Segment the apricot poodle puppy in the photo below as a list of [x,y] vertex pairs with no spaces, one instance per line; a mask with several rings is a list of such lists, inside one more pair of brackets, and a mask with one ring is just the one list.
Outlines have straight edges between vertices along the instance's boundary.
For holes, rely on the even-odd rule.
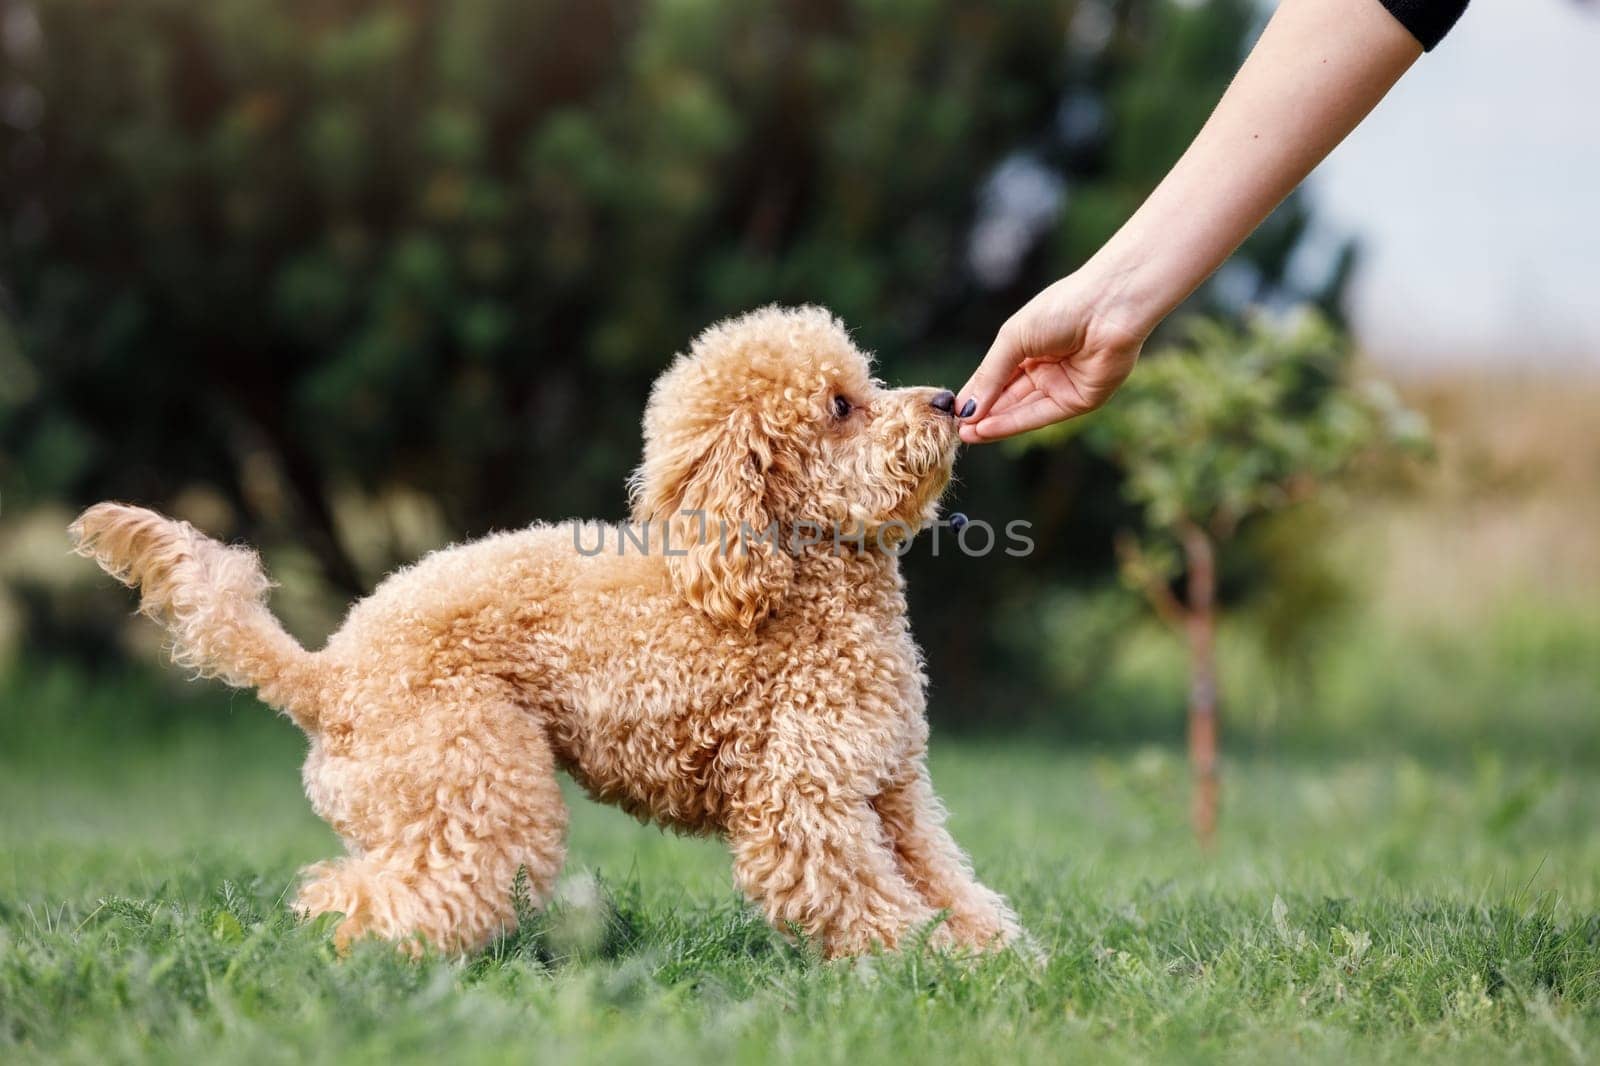
[[387,578],[317,653],[301,649],[264,606],[269,583],[254,552],[208,539],[186,523],[111,502],[90,507],[72,527],[78,551],[142,594],[141,609],[169,627],[178,664],[258,692],[310,737],[302,780],[313,807],[347,842],[348,856],[308,867],[295,905],[306,916],[338,911],[337,943],[371,935],[458,952],[476,949],[515,922],[511,885],[521,866],[537,901],[547,901],[563,862],[566,818],[555,771],[565,769],[593,796],[675,830],[723,835],[731,847],[736,883],[779,929],[803,931],[831,957],[899,947],[925,928],[931,943],[992,950],[1020,933],[1007,902],[975,880],[927,778],[923,661],[910,633],[896,551],[907,535],[934,520],[958,443],[952,394],[930,388],[886,389],[869,375],[869,362],[826,311],[763,309],[709,329],[657,381],[646,409],[644,459],[631,480],[633,522],[540,524],[439,551]]

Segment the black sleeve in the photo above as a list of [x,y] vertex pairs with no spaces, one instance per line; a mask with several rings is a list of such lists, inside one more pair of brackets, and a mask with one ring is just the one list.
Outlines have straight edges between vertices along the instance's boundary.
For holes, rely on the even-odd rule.
[[1452,27],[1466,8],[1468,0],[1380,0],[1383,4],[1421,44],[1425,50],[1431,51]]

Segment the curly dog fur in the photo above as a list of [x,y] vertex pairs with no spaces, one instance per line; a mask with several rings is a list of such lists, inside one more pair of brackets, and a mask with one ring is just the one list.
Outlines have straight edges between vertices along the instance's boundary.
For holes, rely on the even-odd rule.
[[[306,916],[339,911],[338,943],[369,934],[461,952],[479,947],[515,920],[510,885],[521,866],[538,901],[548,900],[563,861],[566,815],[555,772],[564,768],[594,797],[679,831],[722,834],[731,847],[736,882],[778,928],[802,930],[833,957],[898,946],[924,925],[935,943],[990,950],[1018,936],[1017,920],[1003,899],[974,880],[969,861],[951,837],[925,767],[924,666],[910,632],[894,543],[933,519],[957,448],[956,420],[930,389],[884,389],[836,319],[822,310],[769,308],[710,328],[655,384],[646,412],[644,459],[630,482],[635,528],[648,529],[648,551],[622,541],[628,528],[598,523],[539,525],[439,551],[387,578],[316,654],[300,648],[264,606],[269,584],[253,551],[221,544],[149,510],[105,502],[88,509],[72,527],[78,550],[142,594],[141,608],[171,630],[176,662],[236,686],[253,686],[311,738],[302,778],[313,807],[347,842],[348,856],[307,868],[296,905]],[[728,530],[761,530],[803,521],[860,532],[865,539],[724,544]]]

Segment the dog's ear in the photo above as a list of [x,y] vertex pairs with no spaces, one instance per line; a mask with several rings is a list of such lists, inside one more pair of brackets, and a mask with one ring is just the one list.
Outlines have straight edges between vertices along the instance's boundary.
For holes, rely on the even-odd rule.
[[720,623],[751,629],[772,613],[787,594],[796,566],[775,523],[770,480],[772,457],[746,415],[719,426],[704,449],[691,458],[680,454],[678,463],[646,463],[635,475],[635,516],[667,531],[663,551],[675,589],[693,606]]

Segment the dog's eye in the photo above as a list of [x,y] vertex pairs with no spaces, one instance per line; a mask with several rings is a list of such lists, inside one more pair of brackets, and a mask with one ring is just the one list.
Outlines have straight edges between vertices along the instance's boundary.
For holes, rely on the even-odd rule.
[[849,400],[842,395],[837,395],[833,398],[832,405],[833,414],[837,418],[842,419],[848,416],[852,410],[852,406]]

